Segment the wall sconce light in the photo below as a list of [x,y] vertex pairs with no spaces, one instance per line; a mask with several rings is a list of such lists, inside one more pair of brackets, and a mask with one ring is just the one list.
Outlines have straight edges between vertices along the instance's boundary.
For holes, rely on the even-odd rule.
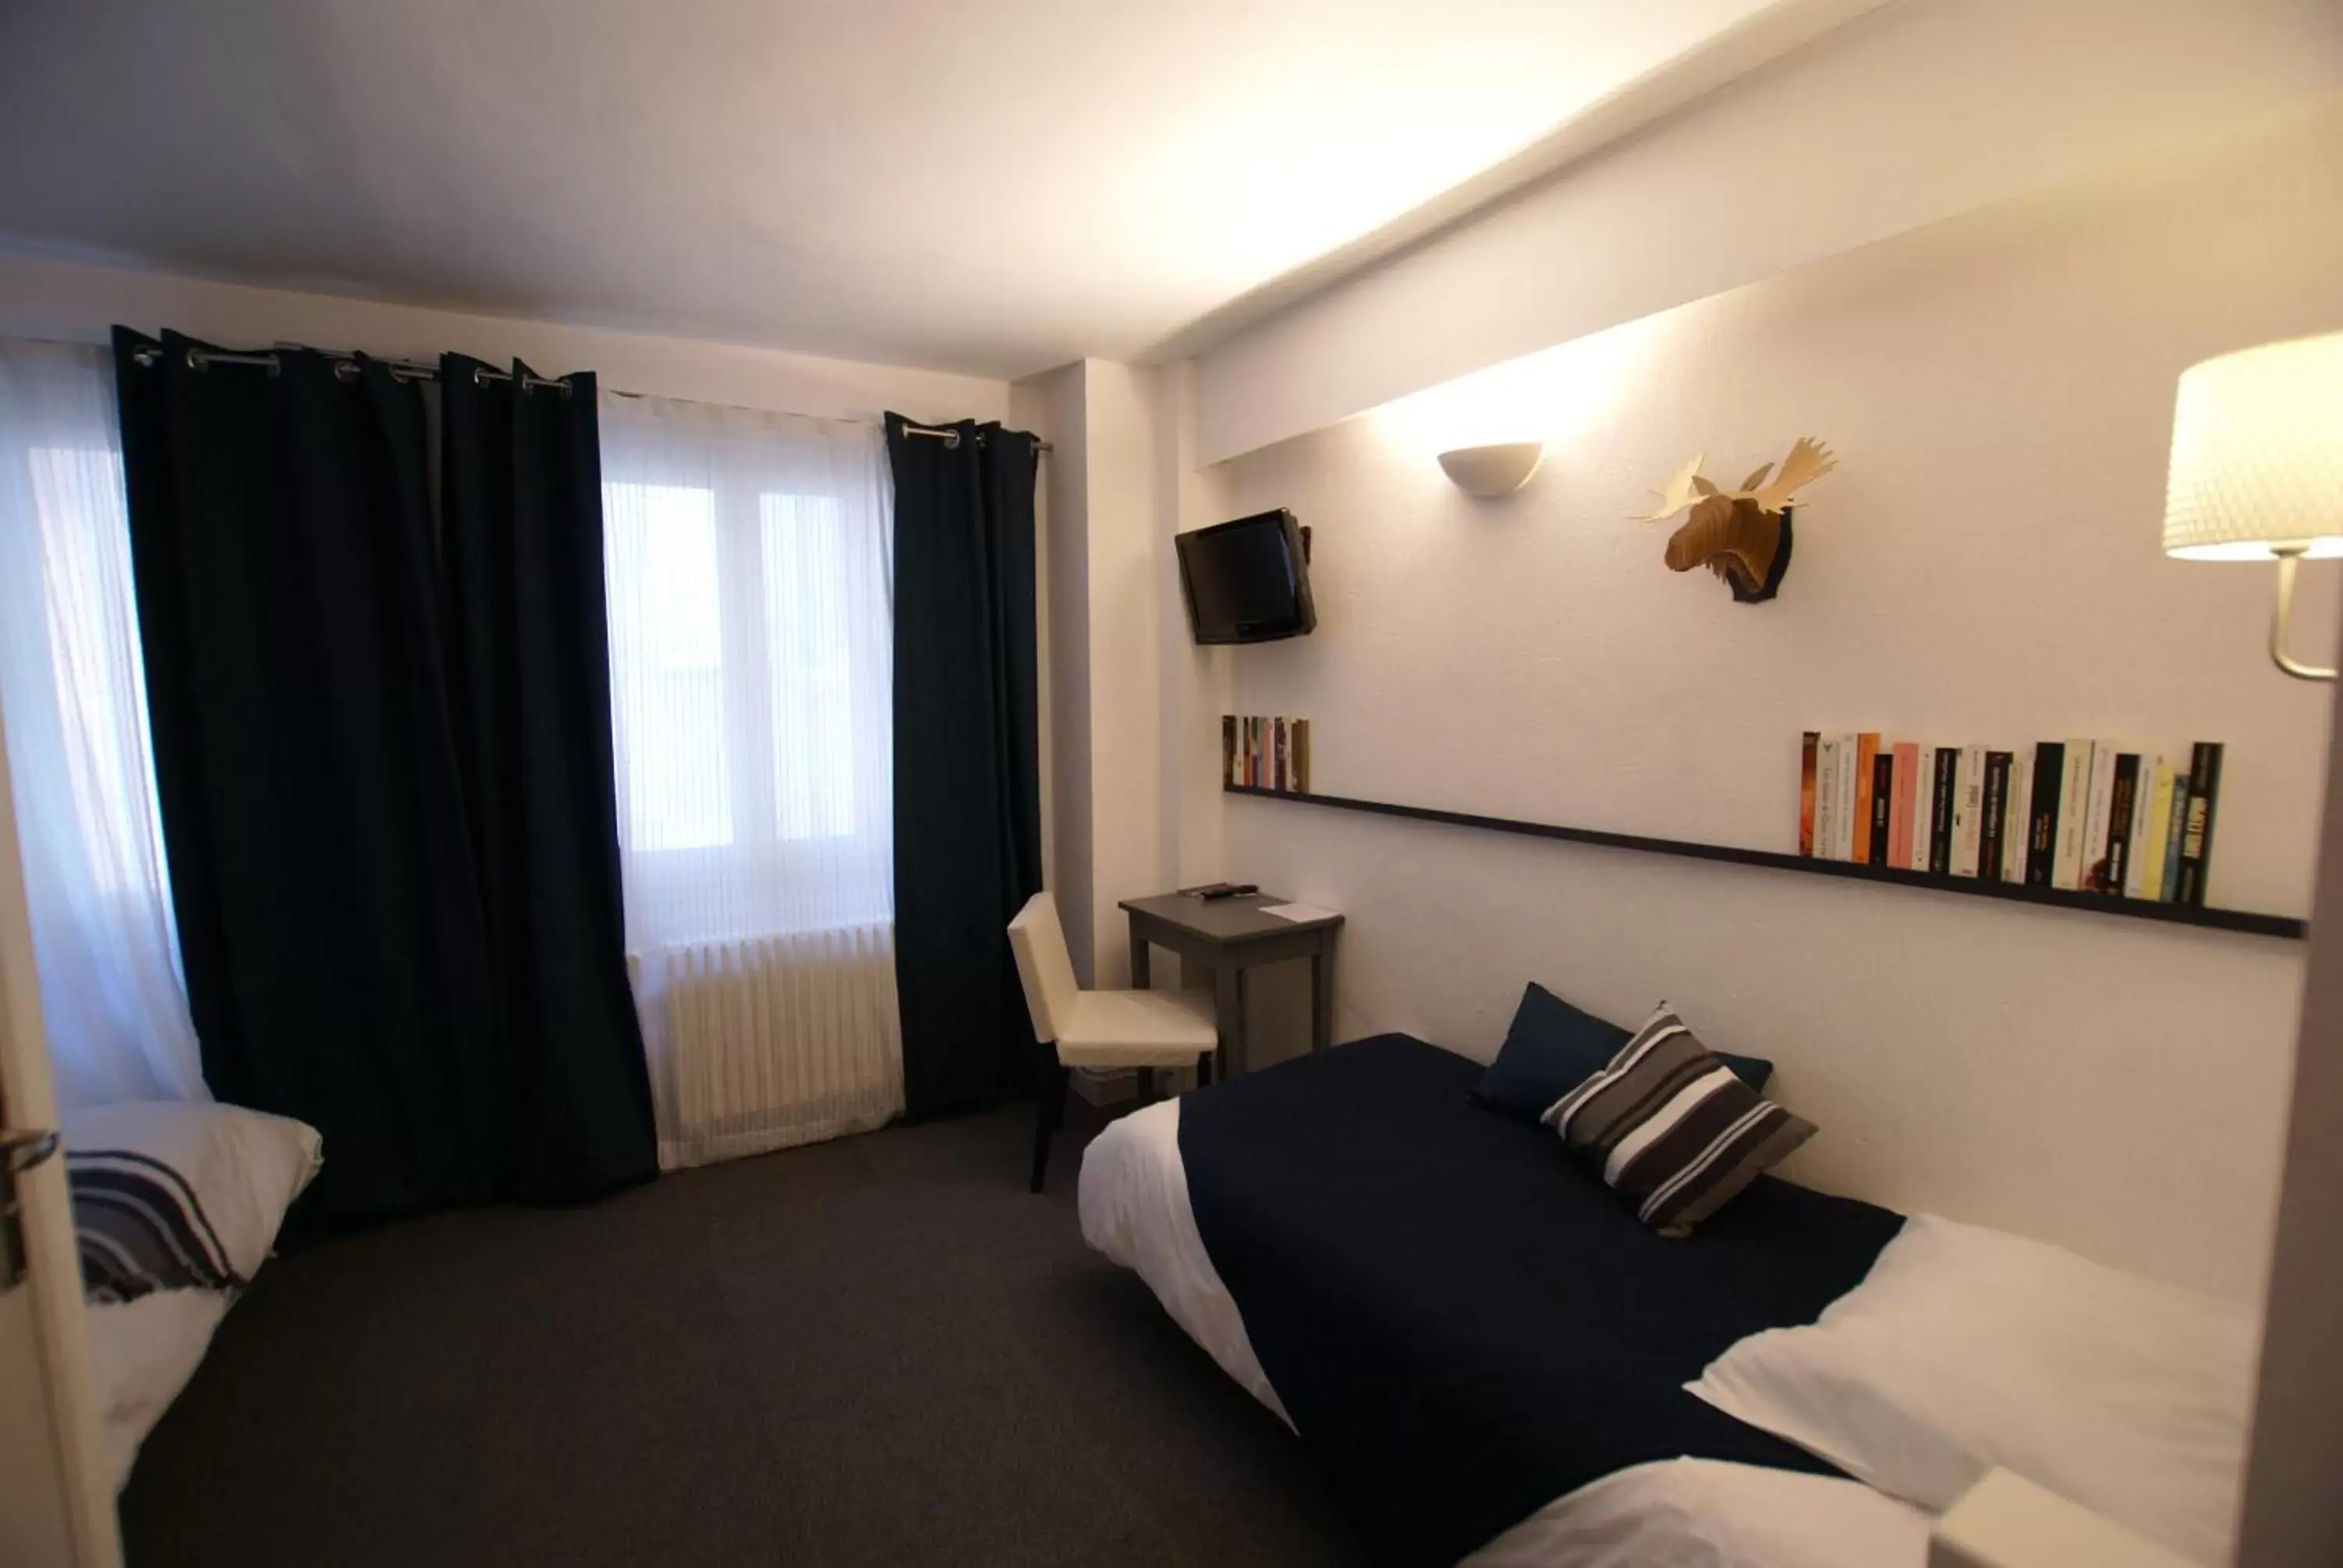
[[1535,474],[1543,459],[1544,443],[1532,441],[1457,448],[1439,453],[1438,460],[1449,478],[1470,496],[1490,499],[1517,491]]
[[2302,679],[2334,681],[2337,670],[2301,663],[2288,652],[2290,609],[2298,560],[2343,557],[2343,332],[2266,345],[2207,359],[2183,372],[2178,383],[2163,539],[2167,556],[2192,560],[2276,560],[2278,572],[2268,651],[2280,670]]

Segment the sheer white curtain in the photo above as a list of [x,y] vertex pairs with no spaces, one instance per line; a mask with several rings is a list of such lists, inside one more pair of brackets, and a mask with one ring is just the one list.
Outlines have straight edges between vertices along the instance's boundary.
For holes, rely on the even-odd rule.
[[0,699],[45,1024],[60,1100],[71,1107],[146,1099],[207,1099],[180,974],[156,798],[129,555],[126,511],[111,357],[102,348],[0,339]]
[[605,393],[599,403],[618,799],[628,948],[650,1060],[663,1166],[695,1165],[879,1126],[902,1111],[902,1075],[892,960],[890,496],[881,433],[873,427]]

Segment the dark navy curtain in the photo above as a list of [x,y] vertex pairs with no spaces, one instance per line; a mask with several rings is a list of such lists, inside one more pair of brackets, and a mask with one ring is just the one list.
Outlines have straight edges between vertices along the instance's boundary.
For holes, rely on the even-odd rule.
[[656,1174],[655,1136],[643,1045],[627,976],[615,791],[596,379],[584,372],[545,385],[518,362],[499,368],[451,354],[441,361],[443,577],[447,588],[452,709],[473,857],[490,954],[505,1106],[498,1164],[503,1195],[550,1202],[590,1195]]
[[908,1111],[914,1121],[990,1105],[1030,1087],[1039,1057],[1006,934],[1007,922],[1041,884],[1034,583],[1036,441],[1031,435],[970,421],[950,427],[951,438],[911,434],[902,416],[888,414],[885,425],[894,486],[893,780],[897,971]]
[[164,834],[189,999],[208,1084],[221,1100],[302,1118],[324,1132],[325,1167],[294,1215],[296,1235],[450,1203],[584,1199],[655,1171],[649,1091],[619,947],[606,663],[584,639],[600,636],[599,511],[591,390],[529,393],[552,406],[542,422],[500,416],[489,398],[447,398],[446,555],[434,520],[428,420],[422,389],[382,363],[279,348],[266,367],[206,361],[206,347],[173,333],[156,340],[117,327],[115,341],[134,568]]

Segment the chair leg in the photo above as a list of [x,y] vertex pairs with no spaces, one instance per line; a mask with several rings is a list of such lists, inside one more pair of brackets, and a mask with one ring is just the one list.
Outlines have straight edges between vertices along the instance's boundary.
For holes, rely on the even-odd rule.
[[1137,1082],[1138,1102],[1141,1105],[1153,1104],[1157,1099],[1155,1070],[1151,1067],[1141,1067],[1137,1070]]
[[1062,1065],[1052,1065],[1047,1071],[1037,1094],[1035,1137],[1030,1186],[1031,1192],[1040,1193],[1044,1191],[1048,1156],[1051,1136],[1062,1124],[1070,1076],[1069,1070]]
[[1212,1051],[1200,1052],[1196,1070],[1196,1084],[1198,1088],[1207,1087],[1212,1082],[1213,1060],[1215,1053]]

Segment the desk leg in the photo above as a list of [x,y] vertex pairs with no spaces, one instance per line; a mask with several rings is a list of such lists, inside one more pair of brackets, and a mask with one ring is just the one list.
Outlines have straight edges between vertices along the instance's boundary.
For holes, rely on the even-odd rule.
[[1244,1069],[1244,990],[1242,968],[1225,955],[1214,965],[1215,1020],[1220,1040],[1220,1077],[1224,1080],[1234,1077]]
[[1130,922],[1130,970],[1131,990],[1146,990],[1151,988],[1151,959],[1150,945],[1141,933],[1138,917],[1132,916]]
[[1334,998],[1334,957],[1332,940],[1325,940],[1311,957],[1312,992],[1312,1051],[1323,1050],[1330,1045]]

